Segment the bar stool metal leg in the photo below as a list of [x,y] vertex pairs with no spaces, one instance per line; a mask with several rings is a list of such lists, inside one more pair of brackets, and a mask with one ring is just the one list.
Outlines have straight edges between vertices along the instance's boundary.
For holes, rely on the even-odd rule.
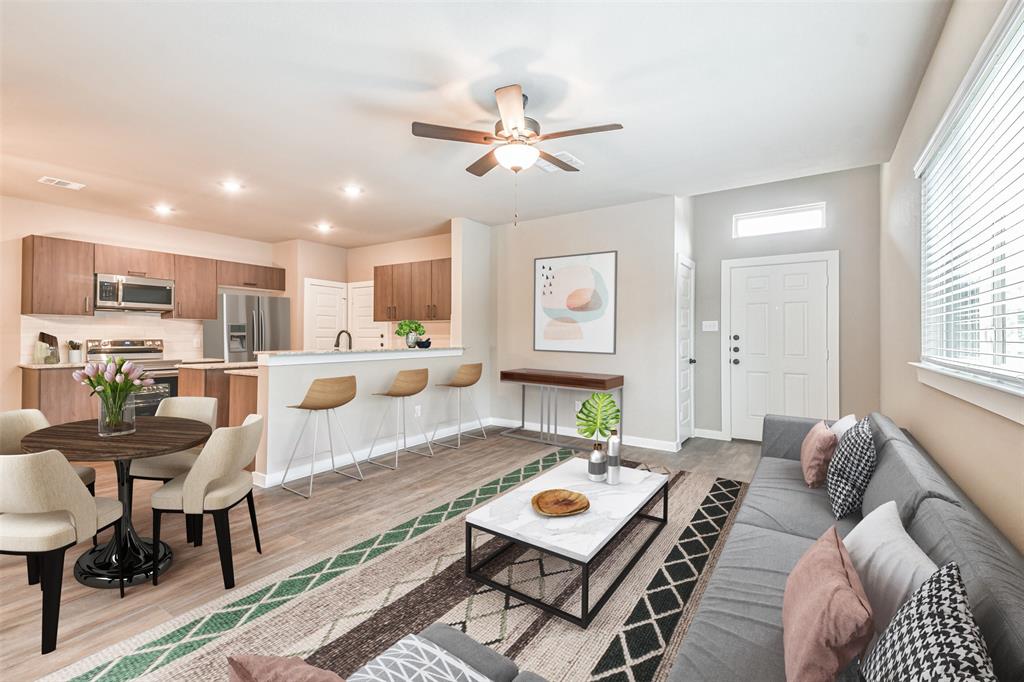
[[[421,420],[414,415],[413,418],[421,432],[429,452],[424,452],[420,450],[409,448],[407,444],[407,428],[403,428],[403,442],[405,451],[427,457],[433,457],[434,454],[431,442],[426,436]],[[405,412],[405,406],[404,402],[405,398],[401,398],[401,402],[404,422],[406,417]]]
[[[332,468],[335,473],[361,481],[363,480],[363,475],[357,459],[348,439],[340,419],[334,409],[327,412],[328,418],[328,430],[330,434],[330,421],[329,417],[333,413],[346,446],[352,458],[353,463],[357,471],[357,476],[335,467],[332,456]],[[332,446],[332,454],[333,456],[333,444]]]
[[313,410],[308,410],[307,416],[295,445],[284,474],[282,484],[282,488],[307,499],[312,495],[312,484],[313,470],[315,463],[316,450],[318,437],[318,419],[314,423],[314,434],[309,477],[310,477],[308,493],[304,494],[298,490],[287,486],[288,474],[291,466],[307,427],[309,419],[314,415]]
[[[391,470],[397,470],[398,466],[398,440],[399,436],[398,431],[400,428],[399,418],[396,418],[396,438],[395,461],[395,465],[391,466],[377,461],[373,459],[373,453],[383,427],[391,407],[390,401],[386,407],[371,446],[368,456],[367,461],[371,464]],[[395,416],[400,418],[400,415]]]
[[[475,416],[482,435],[478,436],[472,434],[468,432],[465,433],[466,437],[473,438],[480,440],[487,440],[487,434],[474,401],[471,388],[465,389],[470,392],[469,399],[469,404]],[[460,402],[461,400],[461,393],[462,389],[459,389],[460,393]],[[461,410],[460,412],[460,427],[461,425]]]

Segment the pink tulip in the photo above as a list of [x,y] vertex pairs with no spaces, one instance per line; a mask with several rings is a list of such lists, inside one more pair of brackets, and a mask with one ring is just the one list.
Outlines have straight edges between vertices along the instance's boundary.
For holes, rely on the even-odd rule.
[[102,385],[95,387],[95,391],[100,392],[104,390],[106,388]]
[[84,372],[90,379],[96,376],[98,372],[98,368],[96,364],[92,363],[88,363],[84,368]]
[[108,371],[104,373],[103,378],[104,378],[106,382],[110,383],[114,380],[115,372],[113,371]]
[[85,376],[84,372],[80,370],[77,370],[72,373],[73,380],[80,383]]
[[136,386],[141,386],[143,382],[139,379],[135,379],[131,382]]
[[133,380],[133,381],[140,378],[144,371],[142,367],[134,366],[128,374],[129,378]]
[[117,369],[115,362],[111,361],[106,365],[105,373],[113,374],[116,373]]
[[115,377],[115,379],[116,383],[120,384],[124,382],[125,378],[124,374],[122,373],[118,373]]
[[152,386],[155,382],[153,379],[147,378],[142,380],[142,385],[145,386]]
[[126,374],[131,372],[132,368],[134,367],[134,363],[131,361],[126,361],[121,367],[121,371]]

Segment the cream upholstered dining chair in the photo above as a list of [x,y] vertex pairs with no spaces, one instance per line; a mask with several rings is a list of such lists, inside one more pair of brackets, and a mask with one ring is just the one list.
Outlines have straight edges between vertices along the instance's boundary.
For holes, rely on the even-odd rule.
[[[24,437],[33,432],[51,426],[43,413],[37,409],[18,409],[0,413],[0,454],[19,454],[23,452],[20,443]],[[76,474],[87,488],[91,494],[95,495],[95,485],[96,471],[91,467],[76,465],[71,465]]]
[[[225,589],[234,587],[234,576],[228,517],[229,510],[244,499],[247,503],[257,552],[262,554],[252,491],[252,474],[244,469],[254,460],[262,435],[263,417],[250,413],[241,426],[218,428],[212,433],[189,472],[178,476],[153,493],[151,500],[153,511],[153,544],[159,543],[161,515],[168,513],[185,513],[187,524],[189,517],[202,519],[203,514],[210,514],[214,521]],[[158,571],[154,565],[153,584],[158,585]]]
[[[0,554],[25,555],[28,560],[30,584],[41,583],[42,595],[42,654],[55,650],[56,644],[65,553],[70,547],[118,521],[122,515],[122,505],[118,500],[91,496],[64,456],[57,449],[27,454],[12,454],[0,456]],[[124,596],[123,575],[120,584],[120,595]],[[118,535],[115,531],[114,542],[118,542]]]

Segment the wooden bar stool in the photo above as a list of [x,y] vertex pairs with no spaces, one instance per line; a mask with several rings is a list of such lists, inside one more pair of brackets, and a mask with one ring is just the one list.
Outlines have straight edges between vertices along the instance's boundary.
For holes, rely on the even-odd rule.
[[407,436],[405,399],[421,392],[426,388],[428,381],[428,371],[425,367],[420,369],[399,371],[390,388],[386,392],[374,394],[397,400],[396,424],[395,465],[391,466],[372,459],[375,446],[387,417],[391,406],[390,402],[385,410],[377,432],[372,443],[368,459],[370,463],[392,470],[398,470],[399,452],[404,451],[428,457],[432,457],[434,453],[430,441],[426,436],[421,424],[418,419],[414,416],[430,452],[425,452],[409,448],[407,444]]
[[[481,379],[483,363],[474,363],[470,364],[464,364],[459,367],[453,379],[447,383],[437,385],[449,389],[441,417],[438,421],[431,437],[431,442],[441,446],[458,450],[461,446],[461,440],[463,435],[462,424],[462,395],[463,389],[468,390]],[[453,392],[457,397],[457,441],[455,445],[448,444],[436,441],[436,434],[444,418],[449,400]],[[487,436],[478,412],[473,401],[471,393],[469,403],[476,417],[482,436],[473,435],[467,432],[466,437],[482,440],[486,440]]]
[[[307,415],[284,473],[282,488],[308,499],[312,494],[315,463],[317,452],[320,413],[324,413],[330,446],[331,464],[333,472],[361,481],[363,477],[360,467],[340,420],[335,412],[336,408],[346,405],[356,397],[356,376],[314,379],[301,403],[287,407],[307,411]],[[306,494],[287,486],[289,471],[310,419],[312,415],[316,415],[314,422],[314,434],[309,474],[309,488]],[[331,413],[335,416],[340,431],[357,470],[357,476],[339,469],[335,465],[333,439],[330,420]]]

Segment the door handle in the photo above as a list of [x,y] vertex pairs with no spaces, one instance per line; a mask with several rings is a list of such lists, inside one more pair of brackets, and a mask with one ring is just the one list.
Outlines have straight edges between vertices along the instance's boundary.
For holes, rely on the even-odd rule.
[[731,364],[738,365],[740,364],[740,360],[738,359],[733,359]]
[[688,363],[692,365],[692,364],[696,364],[696,362],[697,362],[695,358],[689,358]]

